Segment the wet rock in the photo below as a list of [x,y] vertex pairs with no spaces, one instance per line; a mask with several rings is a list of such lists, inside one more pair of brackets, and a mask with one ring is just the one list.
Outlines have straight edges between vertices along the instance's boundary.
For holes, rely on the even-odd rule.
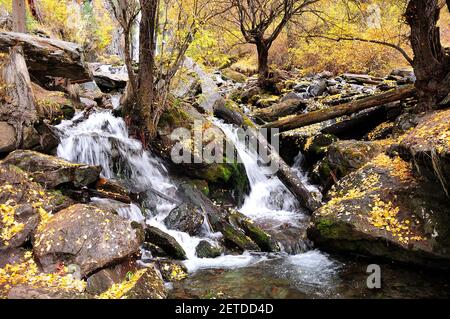
[[12,206],[2,204],[4,205],[0,205],[0,227],[2,236],[0,238],[0,251],[10,248],[15,248],[20,247],[26,243],[30,238],[32,233],[39,224],[40,216],[35,208],[28,204]]
[[[158,128],[158,138],[154,143],[155,148],[159,151],[160,155],[173,163],[175,168],[187,176],[205,180],[209,183],[216,184],[233,190],[236,200],[240,203],[242,203],[248,190],[248,179],[246,174],[244,165],[240,163],[234,158],[227,159],[226,145],[228,140],[222,131],[210,121],[188,104],[184,104],[167,110],[161,117]],[[194,132],[202,132],[201,150],[193,149]],[[176,134],[173,134],[173,132],[180,132]]]
[[14,165],[29,173],[32,179],[48,188],[53,188],[62,184],[71,183],[76,187],[89,185],[98,179],[101,171],[101,167],[81,164],[75,164],[59,158],[32,151],[22,150],[11,152],[6,159],[5,157],[4,163]]
[[261,93],[261,89],[257,86],[254,86],[247,89],[243,92],[242,93],[240,97],[242,103],[246,103],[252,100],[253,98]]
[[125,203],[131,203],[131,194],[126,188],[116,181],[110,180],[103,178],[99,178],[95,185],[95,190],[92,190],[93,195],[103,198],[107,198]]
[[196,256],[200,258],[214,258],[219,257],[222,253],[222,251],[220,247],[213,246],[209,241],[203,240],[201,241],[200,241],[196,248]]
[[33,242],[33,248],[34,254],[46,272],[54,272],[59,264],[75,264],[79,266],[83,277],[98,269],[120,261],[139,252],[140,247],[144,239],[142,228],[133,226],[130,222],[110,212],[89,205],[77,204],[61,211],[49,219],[35,234]]
[[399,152],[404,159],[413,161],[420,174],[439,182],[446,193],[450,196],[450,109],[431,113],[422,118],[418,126],[401,139],[400,148]]
[[145,241],[153,244],[159,247],[166,253],[171,257],[175,259],[183,260],[188,259],[184,250],[177,241],[173,237],[157,228],[152,226],[146,226],[145,231]]
[[129,279],[130,275],[134,273],[139,269],[136,261],[131,259],[123,262],[118,265],[112,266],[101,270],[91,275],[87,279],[86,291],[90,294],[94,295],[98,295],[106,291],[110,288],[115,284],[118,284],[128,279]]
[[[121,294],[120,299],[163,299],[167,298],[167,291],[165,287],[164,283],[158,270],[154,266],[150,266],[136,273],[129,281],[124,283],[124,285],[131,284],[131,288],[128,289],[125,293]],[[113,298],[117,298],[117,296],[113,296]]]
[[91,297],[86,294],[57,288],[43,287],[33,287],[29,285],[18,285],[13,287],[12,287],[8,294],[7,299],[70,299],[87,299]]
[[319,247],[332,251],[341,251],[367,255],[374,257],[381,257],[397,261],[447,269],[450,265],[449,232],[450,215],[448,200],[438,185],[426,181],[415,176],[409,164],[398,157],[390,158],[382,153],[365,166],[345,177],[334,186],[328,196],[331,200],[313,214],[312,225],[308,230],[308,236]]
[[189,203],[183,203],[171,211],[167,217],[164,220],[165,225],[170,229],[174,229],[180,231],[185,232],[193,236],[197,235],[200,231],[204,221],[204,215],[199,207]]
[[232,225],[241,228],[247,236],[253,240],[259,247],[261,251],[268,252],[280,252],[280,247],[278,242],[272,238],[272,236],[256,225],[254,223],[251,219],[240,213],[235,211],[234,211],[229,214],[228,219]]
[[303,149],[305,157],[309,163],[313,163],[325,156],[328,148],[331,144],[337,141],[336,137],[330,134],[317,134],[307,138]]
[[14,127],[9,124],[6,122],[0,122],[0,154],[2,153],[6,153],[12,151],[16,148],[16,135]]
[[156,264],[164,280],[170,282],[179,281],[184,279],[188,276],[186,267],[180,262],[176,261],[162,259],[158,259],[157,261],[156,259]]
[[250,239],[244,232],[243,230],[233,226],[227,219],[228,212],[221,207],[217,206],[211,202],[212,201],[200,191],[192,185],[186,183],[179,185],[179,197],[201,208],[207,215],[209,223],[215,232],[221,232],[226,242],[232,247],[237,247],[242,250],[259,251],[260,249],[257,244]]

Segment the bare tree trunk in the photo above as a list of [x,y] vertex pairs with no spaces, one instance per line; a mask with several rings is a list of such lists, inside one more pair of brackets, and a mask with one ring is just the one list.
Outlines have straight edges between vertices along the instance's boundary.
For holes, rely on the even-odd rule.
[[269,66],[268,62],[269,52],[269,47],[264,41],[260,41],[260,42],[256,44],[258,56],[258,82],[261,87],[265,87],[266,85],[267,80],[269,76]]
[[441,44],[439,27],[437,25],[440,14],[440,6],[438,0],[410,0],[406,12],[406,19],[411,28],[411,34],[410,39],[414,54],[413,66],[417,80],[415,85],[418,91],[418,111],[429,110],[445,98],[450,91],[450,57],[445,51]]
[[13,27],[13,31],[16,32],[25,33],[27,32],[26,25],[26,1],[24,0],[14,0],[12,5]]

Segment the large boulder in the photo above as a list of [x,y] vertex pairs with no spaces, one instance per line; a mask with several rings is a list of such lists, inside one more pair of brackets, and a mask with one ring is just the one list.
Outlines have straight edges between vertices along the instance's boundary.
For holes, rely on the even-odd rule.
[[442,186],[446,193],[450,196],[450,109],[447,110],[435,112],[425,116],[420,122],[417,127],[401,138],[400,149],[400,154],[404,159],[413,161],[420,174],[425,175],[430,178],[438,181]]
[[204,240],[200,241],[196,248],[196,256],[200,258],[214,258],[219,257],[222,253],[222,249],[212,244],[208,241],[207,240]]
[[48,221],[37,230],[33,242],[33,252],[46,272],[54,272],[60,263],[65,265],[74,264],[79,266],[82,278],[98,269],[120,261],[139,252],[140,247],[144,240],[142,228],[108,211],[102,210],[94,206],[80,204],[76,204],[51,217]]
[[204,221],[204,217],[203,213],[199,207],[194,205],[190,203],[183,203],[171,211],[167,217],[164,220],[165,225],[170,229],[174,229],[180,231],[185,232],[193,236],[197,235],[200,231]]
[[[176,169],[180,170],[183,174],[191,177],[205,180],[210,183],[216,184],[228,188],[233,189],[235,198],[238,203],[242,203],[248,190],[248,179],[245,171],[245,167],[234,158],[228,158],[226,150],[227,139],[223,132],[209,120],[207,119],[190,105],[186,104],[181,104],[176,107],[168,108],[161,117],[158,128],[158,138],[155,142],[155,146],[161,156],[167,159],[173,163]],[[199,141],[195,138],[199,135]]]
[[33,180],[43,185],[47,188],[53,188],[62,184],[71,183],[77,187],[86,186],[98,180],[102,167],[82,164],[75,164],[62,159],[33,151],[23,150],[18,150],[11,153],[5,158],[4,163],[16,166],[29,173]]
[[166,253],[171,257],[175,259],[183,260],[187,259],[186,254],[184,250],[178,242],[173,237],[157,228],[152,226],[147,226],[145,229],[145,241],[150,243],[159,247]]
[[0,154],[2,153],[6,153],[12,151],[16,148],[16,133],[14,127],[6,122],[0,122]]
[[308,236],[318,246],[331,251],[342,251],[389,259],[397,261],[447,269],[450,265],[450,208],[444,194],[435,183],[430,183],[416,176],[408,163],[397,157],[391,158],[382,153],[360,169],[350,174],[337,183],[329,194],[330,201],[313,214],[311,226],[308,230]]

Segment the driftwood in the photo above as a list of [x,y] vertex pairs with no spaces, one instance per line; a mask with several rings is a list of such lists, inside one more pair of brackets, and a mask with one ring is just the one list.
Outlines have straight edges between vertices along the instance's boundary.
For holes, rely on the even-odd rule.
[[22,33],[8,32],[0,32],[0,52],[8,52],[11,47],[21,44],[24,52],[26,63],[32,76],[38,79],[43,79],[48,76],[57,77],[68,78],[75,82],[86,82],[91,81],[91,76],[88,67],[84,61],[83,51],[80,46],[74,43],[53,39],[40,37]]
[[278,128],[282,132],[329,120],[346,115],[350,115],[357,112],[377,106],[386,104],[414,96],[416,94],[416,90],[413,85],[401,86],[395,90],[376,95],[363,99],[350,102],[342,105],[299,115],[283,119],[264,125],[265,128]]
[[[279,155],[278,153],[262,134],[258,134],[256,130],[252,128],[248,128],[247,132],[251,139],[257,139],[258,145],[263,148],[267,155],[268,159],[270,159],[272,164],[278,167],[277,176],[287,188],[300,202],[303,206],[312,212],[321,206],[320,194],[314,194],[308,191],[294,171],[285,162]],[[240,115],[230,116],[229,115],[222,119],[234,125],[242,126],[242,122],[240,121],[233,122],[233,119],[239,118]],[[246,118],[244,123],[249,123],[250,119]],[[228,112],[235,112],[237,111],[228,110]],[[254,124],[253,127],[257,127]]]
[[276,120],[279,118],[283,117],[303,111],[307,106],[306,102],[299,100],[288,100],[283,102],[277,103],[267,108],[259,109],[253,112],[253,117],[260,119],[267,122],[271,122]]
[[1,75],[1,82],[4,86],[2,94],[4,100],[0,109],[0,121],[6,121],[15,128],[16,134],[16,148],[25,146],[26,132],[33,134],[30,131],[34,130],[33,126],[38,120],[38,115],[32,89],[31,82],[26,63],[24,59],[22,47],[17,46],[10,49],[9,56],[4,63]]

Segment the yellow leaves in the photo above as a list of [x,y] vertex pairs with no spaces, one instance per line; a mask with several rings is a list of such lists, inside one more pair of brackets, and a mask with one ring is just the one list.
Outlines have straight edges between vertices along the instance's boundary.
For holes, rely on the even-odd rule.
[[14,286],[23,284],[38,288],[56,288],[68,291],[84,292],[86,285],[84,281],[74,279],[72,275],[58,274],[47,274],[39,272],[37,265],[32,258],[32,252],[28,252],[24,254],[26,259],[23,263],[11,265],[7,264],[4,268],[0,268],[0,297],[7,294],[9,290]]
[[112,286],[106,291],[98,296],[96,297],[99,299],[122,299],[126,298],[124,295],[135,286],[136,283],[142,276],[146,271],[146,269],[142,269],[138,271],[121,283],[115,284]]
[[15,208],[12,206],[1,204],[0,207],[0,211],[1,223],[2,227],[0,233],[0,239],[3,240],[5,246],[9,245],[8,241],[10,240],[24,229],[24,223],[18,223],[15,219]]
[[407,244],[411,241],[420,241],[425,239],[418,236],[413,236],[413,232],[410,228],[410,220],[405,220],[401,221],[397,218],[400,210],[398,207],[394,206],[392,202],[387,202],[382,201],[378,195],[374,197],[373,207],[368,217],[368,221],[376,228],[384,229],[392,234],[392,236],[397,237],[397,240],[403,244]]

